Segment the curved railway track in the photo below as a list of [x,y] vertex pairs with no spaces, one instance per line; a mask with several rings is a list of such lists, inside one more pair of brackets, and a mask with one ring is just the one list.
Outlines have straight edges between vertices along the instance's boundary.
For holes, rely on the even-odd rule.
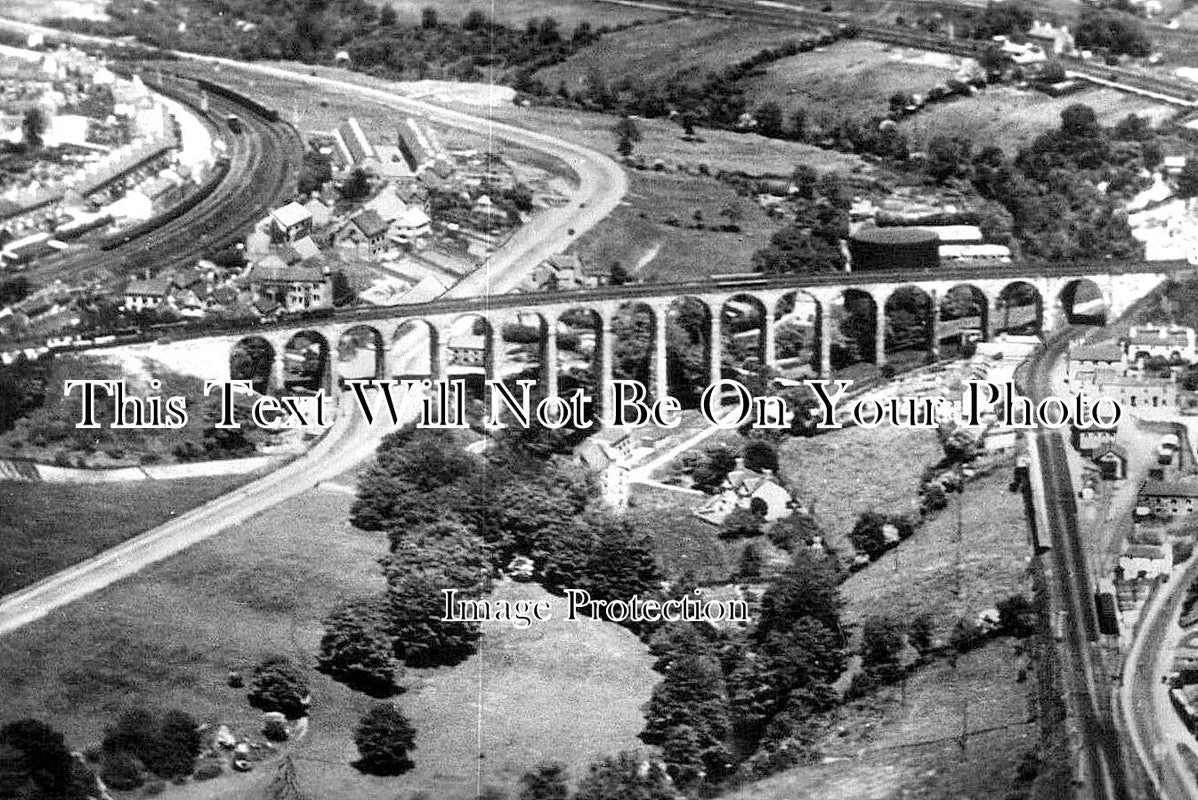
[[[107,272],[115,277],[190,265],[199,257],[209,255],[242,240],[256,222],[275,204],[293,194],[303,146],[298,134],[289,124],[269,120],[255,106],[239,103],[231,97],[209,94],[208,120],[222,125],[225,115],[235,113],[243,119],[244,132],[230,138],[228,171],[210,194],[194,206],[156,228],[108,250],[90,249],[35,263],[26,273],[32,281],[47,281],[88,272]],[[177,99],[198,103],[198,93],[184,88],[195,83],[189,79],[170,78],[162,88]]]

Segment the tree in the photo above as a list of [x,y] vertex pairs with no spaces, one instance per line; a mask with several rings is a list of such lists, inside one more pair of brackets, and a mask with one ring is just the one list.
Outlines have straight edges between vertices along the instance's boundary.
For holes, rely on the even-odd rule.
[[490,25],[490,21],[484,12],[472,8],[465,16],[461,24],[462,29],[468,31],[479,31],[486,30]]
[[[297,191],[304,194],[309,194],[319,191],[324,184],[332,178],[331,156],[309,148],[303,155],[297,185]],[[387,6],[384,11],[391,7]]]
[[160,777],[166,779],[174,779],[186,777],[194,771],[196,759],[201,751],[201,738],[198,721],[189,714],[180,710],[170,710],[164,715],[160,724],[157,744],[149,758],[143,759],[148,769]]
[[394,6],[390,3],[386,3],[380,11],[379,18],[379,24],[383,27],[391,27],[396,25],[398,21],[398,16]]
[[727,539],[735,539],[759,536],[762,532],[761,528],[763,520],[761,516],[746,508],[736,508],[726,516],[721,526],[721,537]]
[[684,726],[694,732],[696,749],[692,754],[700,760],[709,776],[717,777],[727,772],[731,758],[724,744],[731,728],[729,704],[723,675],[719,662],[710,657],[691,655],[682,657],[672,663],[664,678],[654,689],[645,711],[646,725],[639,737],[648,744],[661,745],[673,729]]
[[22,119],[22,143],[24,148],[29,151],[41,150],[43,144],[43,137],[48,125],[45,113],[39,106],[33,106],[26,110]]
[[426,30],[436,29],[439,23],[438,14],[435,8],[428,6],[424,6],[421,11],[421,27]]
[[480,633],[478,622],[471,621],[444,621],[445,590],[457,590],[459,600],[477,599],[489,588],[491,568],[484,542],[462,525],[455,523],[437,523],[417,527],[393,543],[392,553],[381,560],[387,584],[389,632],[393,639],[396,655],[410,665],[425,666],[454,663],[472,652]]
[[309,698],[309,688],[305,677],[300,669],[285,657],[278,656],[265,659],[255,667],[247,698],[252,706],[266,712],[281,712],[289,719],[297,719],[307,715]]
[[135,708],[122,712],[114,724],[106,729],[101,744],[103,751],[110,754],[127,753],[144,763],[157,746],[157,721],[153,713],[143,708]]
[[349,202],[355,202],[365,199],[370,193],[371,189],[370,176],[360,168],[354,168],[341,187],[340,194],[342,199]]
[[1192,157],[1187,159],[1185,164],[1181,170],[1177,177],[1177,189],[1180,197],[1187,198],[1198,196],[1198,157]]
[[1147,56],[1151,50],[1151,42],[1140,20],[1129,14],[1117,11],[1088,7],[1084,7],[1081,11],[1075,35],[1076,43],[1079,48],[1095,50],[1104,48],[1116,55],[1125,54],[1135,57]]
[[359,770],[368,774],[390,776],[402,774],[415,766],[408,754],[415,748],[415,732],[405,715],[390,703],[377,703],[371,707],[361,719],[354,732],[354,741],[361,758],[353,765]]
[[589,773],[580,781],[573,800],[681,800],[681,795],[673,788],[668,774],[661,764],[637,753],[625,751],[613,756],[608,756],[591,765]]
[[565,765],[559,762],[544,762],[537,765],[522,776],[520,781],[521,787],[517,800],[568,800],[568,790],[566,770]]
[[966,137],[936,136],[929,143],[927,157],[924,168],[928,175],[942,184],[953,179],[968,179],[972,172],[972,142]]
[[745,447],[743,459],[745,468],[759,472],[768,471],[775,473],[779,470],[779,462],[776,448],[768,442],[758,439],[748,441]]
[[634,150],[634,145],[641,140],[642,136],[639,128],[630,117],[624,116],[613,126],[613,132],[617,140],[617,153],[622,156],[631,156]]
[[338,307],[342,307],[353,304],[357,299],[357,294],[352,287],[347,276],[343,270],[337,269],[332,276],[332,297],[334,305]]
[[25,718],[5,724],[0,730],[0,798],[15,800],[84,800],[88,795],[88,788],[76,771],[76,763],[61,733],[40,720]]
[[710,493],[717,490],[737,464],[737,457],[734,451],[724,445],[715,445],[704,450],[702,459],[692,472],[693,487],[698,490]]
[[888,547],[883,530],[888,521],[884,515],[871,511],[866,511],[859,516],[849,537],[856,550],[874,560],[881,555]]
[[[636,530],[629,520],[600,513],[588,515],[588,523],[594,532],[596,545],[575,587],[589,591],[592,598],[602,600],[626,599],[636,594],[645,595],[660,589],[662,574],[655,555],[652,539],[648,535]],[[629,628],[638,629],[636,623],[629,623]]]
[[809,617],[833,630],[839,630],[842,602],[839,591],[838,569],[833,559],[808,549],[794,552],[790,566],[776,577],[763,596],[759,620],[755,635],[756,641],[763,642],[773,633],[787,635],[801,618]]
[[975,28],[975,38],[988,40],[995,36],[1022,36],[1031,28],[1036,14],[1032,9],[1020,2],[991,2],[987,6]]
[[394,656],[394,646],[388,631],[388,622],[384,598],[369,597],[345,602],[333,610],[324,621],[325,632],[320,642],[318,669],[350,687],[374,696],[385,696],[394,692],[399,665]]
[[609,279],[609,284],[613,286],[619,286],[624,285],[630,282],[632,278],[628,271],[621,262],[616,261],[612,263]]
[[861,648],[862,664],[864,668],[888,670],[897,666],[905,641],[905,627],[902,621],[889,615],[875,615],[866,618],[862,628],[862,644]]
[[783,135],[783,112],[781,107],[778,103],[772,101],[761,104],[756,111],[754,116],[757,122],[757,130],[761,135],[773,138],[777,138]]

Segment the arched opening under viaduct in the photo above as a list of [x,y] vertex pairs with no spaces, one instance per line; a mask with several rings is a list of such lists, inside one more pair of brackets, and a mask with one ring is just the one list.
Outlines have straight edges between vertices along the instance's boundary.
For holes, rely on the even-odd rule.
[[488,368],[492,361],[495,345],[492,327],[485,317],[475,314],[467,314],[456,319],[449,327],[446,341],[447,378],[464,380],[470,396],[477,399],[483,399]]
[[613,378],[641,382],[652,393],[651,375],[655,348],[655,314],[651,307],[644,303],[631,302],[620,305],[612,321],[613,347]]
[[667,309],[666,332],[667,375],[669,393],[678,400],[685,409],[697,407],[699,399],[710,382],[711,310],[706,303],[696,298],[687,296],[675,299]]
[[433,377],[437,370],[434,354],[438,340],[436,329],[426,321],[419,319],[409,319],[398,325],[392,336],[392,342],[390,370],[392,377],[399,379],[424,379]]
[[1080,278],[1069,282],[1059,292],[1057,299],[1067,322],[1074,324],[1105,325],[1109,309],[1102,291],[1094,281],[1087,278]]
[[238,341],[230,352],[230,377],[234,380],[250,380],[256,392],[263,394],[283,388],[271,386],[275,356],[275,349],[267,339],[256,336],[249,336]]
[[832,307],[833,339],[831,346],[831,365],[833,370],[842,370],[859,363],[877,363],[883,354],[876,352],[876,302],[868,292],[851,288],[844,291]]
[[337,346],[337,373],[340,379],[381,379],[387,376],[386,353],[383,336],[376,328],[366,325],[359,325],[345,331],[339,338]]
[[988,296],[980,289],[972,284],[959,284],[946,291],[940,300],[939,344],[942,356],[949,359],[965,357],[971,354],[974,343],[988,339],[990,317]]
[[607,389],[599,386],[603,358],[611,356],[601,352],[602,317],[595,310],[580,307],[569,309],[561,314],[556,321],[558,352],[558,391],[561,396],[566,397],[578,391],[585,392],[596,400],[590,405],[591,419],[595,418],[596,406],[602,402],[601,393]]
[[1039,335],[1043,329],[1043,299],[1039,291],[1031,284],[1023,281],[1015,281],[1004,287],[995,302],[993,332],[995,336],[1005,333],[1020,335]]
[[320,332],[305,330],[297,333],[288,341],[284,353],[284,373],[283,378],[284,388],[289,392],[314,392],[324,389],[326,393],[331,392],[330,348],[327,340]]
[[801,378],[818,373],[820,368],[820,335],[823,310],[820,303],[811,295],[801,290],[783,295],[776,304],[774,318],[775,334],[775,357],[778,370],[789,377]]
[[915,286],[901,286],[889,294],[884,307],[886,361],[899,369],[928,361],[933,345],[932,323],[933,303],[931,296],[925,291]]

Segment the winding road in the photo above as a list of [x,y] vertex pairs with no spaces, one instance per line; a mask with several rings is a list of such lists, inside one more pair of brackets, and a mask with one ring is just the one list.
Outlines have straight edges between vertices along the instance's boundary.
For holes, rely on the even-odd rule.
[[[0,600],[0,635],[15,630],[161,560],[342,473],[370,455],[390,428],[385,425],[369,426],[348,402],[331,429],[309,452],[279,470],[94,557]],[[448,292],[449,297],[483,296],[513,290],[541,259],[564,248],[616,208],[627,190],[627,178],[622,168],[604,154],[548,135],[330,77],[304,75],[277,67],[221,60],[222,67],[304,82],[343,96],[353,96],[381,103],[400,112],[424,116],[437,123],[477,131],[563,160],[577,176],[577,188],[569,204],[539,213],[476,271]],[[57,31],[8,20],[0,20],[0,26],[62,35]],[[178,54],[212,64],[215,59]]]

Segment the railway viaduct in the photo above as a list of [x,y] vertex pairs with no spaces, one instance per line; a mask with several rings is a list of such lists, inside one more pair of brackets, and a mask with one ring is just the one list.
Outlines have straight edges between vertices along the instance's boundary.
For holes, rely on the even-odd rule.
[[[565,361],[561,340],[576,352],[580,337],[592,340],[588,359],[596,385],[605,385],[613,376],[614,357],[619,341],[631,335],[649,339],[650,391],[657,398],[668,394],[669,325],[687,308],[692,335],[698,327],[711,380],[720,376],[726,334],[750,337],[754,355],[766,365],[779,366],[778,327],[799,317],[815,339],[810,350],[812,370],[825,377],[832,372],[833,323],[850,305],[872,331],[873,351],[861,354],[879,365],[887,360],[887,309],[899,292],[920,297],[927,352],[935,359],[942,339],[967,327],[983,340],[1019,326],[1045,332],[1072,318],[1100,313],[1116,318],[1160,283],[1193,269],[1184,263],[1121,266],[1098,275],[1071,264],[1023,272],[1010,268],[941,270],[916,274],[891,271],[794,276],[715,279],[704,283],[640,284],[566,292],[509,294],[386,307],[341,310],[323,316],[285,317],[273,323],[176,332],[169,340],[119,346],[130,355],[140,355],[173,369],[215,380],[243,377],[233,365],[235,352],[254,341],[259,353],[269,353],[269,374],[262,383],[274,392],[287,388],[289,364],[319,351],[320,384],[329,389],[344,378],[445,377],[457,371],[483,373],[488,378],[503,377],[509,346],[529,345],[540,364],[541,389],[556,395]],[[640,319],[640,330],[613,327],[614,319],[631,312]],[[968,312],[949,313],[948,298],[969,298]],[[470,340],[469,348],[453,347],[454,341]]]

